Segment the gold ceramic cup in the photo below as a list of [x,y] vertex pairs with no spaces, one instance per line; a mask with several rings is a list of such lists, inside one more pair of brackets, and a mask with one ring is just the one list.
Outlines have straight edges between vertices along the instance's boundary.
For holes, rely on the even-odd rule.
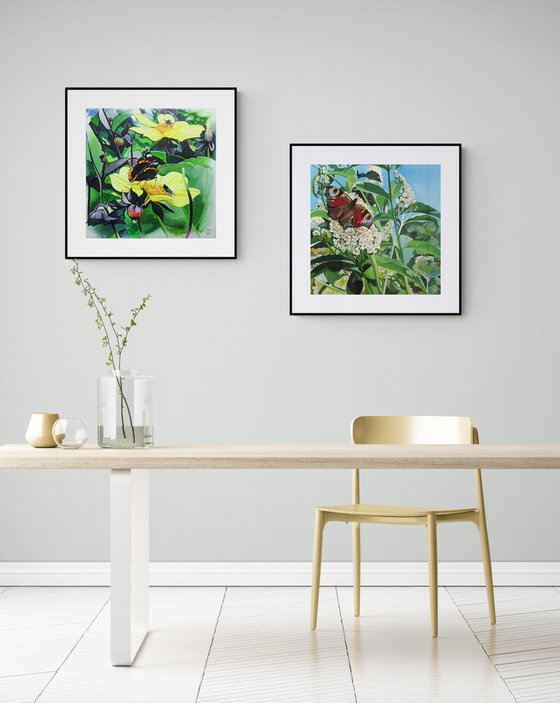
[[53,426],[59,418],[59,413],[35,413],[31,416],[25,437],[26,441],[32,446],[38,448],[52,448],[57,446],[52,434]]

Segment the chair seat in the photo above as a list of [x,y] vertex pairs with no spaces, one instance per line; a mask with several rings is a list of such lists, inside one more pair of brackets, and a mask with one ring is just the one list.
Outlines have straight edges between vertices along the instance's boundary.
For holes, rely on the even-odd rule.
[[439,515],[450,515],[476,512],[476,508],[444,508],[446,509],[393,506],[370,504],[347,504],[349,505],[321,506],[316,509],[323,512],[354,515],[362,515],[372,517],[426,517],[430,514]]

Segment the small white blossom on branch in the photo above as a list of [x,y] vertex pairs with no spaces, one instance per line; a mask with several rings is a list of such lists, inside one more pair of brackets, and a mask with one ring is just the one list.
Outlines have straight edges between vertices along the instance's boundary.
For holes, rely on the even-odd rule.
[[370,254],[375,253],[379,248],[381,244],[382,238],[381,234],[375,226],[354,228],[344,228],[337,220],[332,220],[330,224],[330,230],[333,237],[333,242],[340,251],[347,252],[357,255],[364,251]]
[[401,188],[399,193],[397,197],[397,206],[402,210],[408,207],[417,201],[413,190],[405,178],[397,171],[395,171],[395,176],[401,184]]

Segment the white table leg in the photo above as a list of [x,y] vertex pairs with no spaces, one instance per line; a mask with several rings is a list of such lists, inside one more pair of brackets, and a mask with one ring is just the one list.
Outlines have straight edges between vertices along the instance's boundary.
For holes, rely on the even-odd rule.
[[131,665],[148,631],[149,589],[149,471],[144,469],[134,470],[111,470],[111,661],[114,666],[124,666]]

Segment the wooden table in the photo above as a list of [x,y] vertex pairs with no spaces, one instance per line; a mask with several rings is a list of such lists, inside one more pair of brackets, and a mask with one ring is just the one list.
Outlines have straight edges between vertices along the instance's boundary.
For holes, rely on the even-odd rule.
[[496,469],[560,469],[560,444],[518,445],[353,445],[322,444],[318,445],[194,445],[163,446],[144,450],[113,450],[88,447],[75,451],[56,449],[35,449],[27,445],[0,445],[0,469],[98,469],[111,471],[111,658],[113,665],[131,665],[148,631],[149,501],[149,470],[166,469],[336,469],[353,468],[462,469],[478,467]]

